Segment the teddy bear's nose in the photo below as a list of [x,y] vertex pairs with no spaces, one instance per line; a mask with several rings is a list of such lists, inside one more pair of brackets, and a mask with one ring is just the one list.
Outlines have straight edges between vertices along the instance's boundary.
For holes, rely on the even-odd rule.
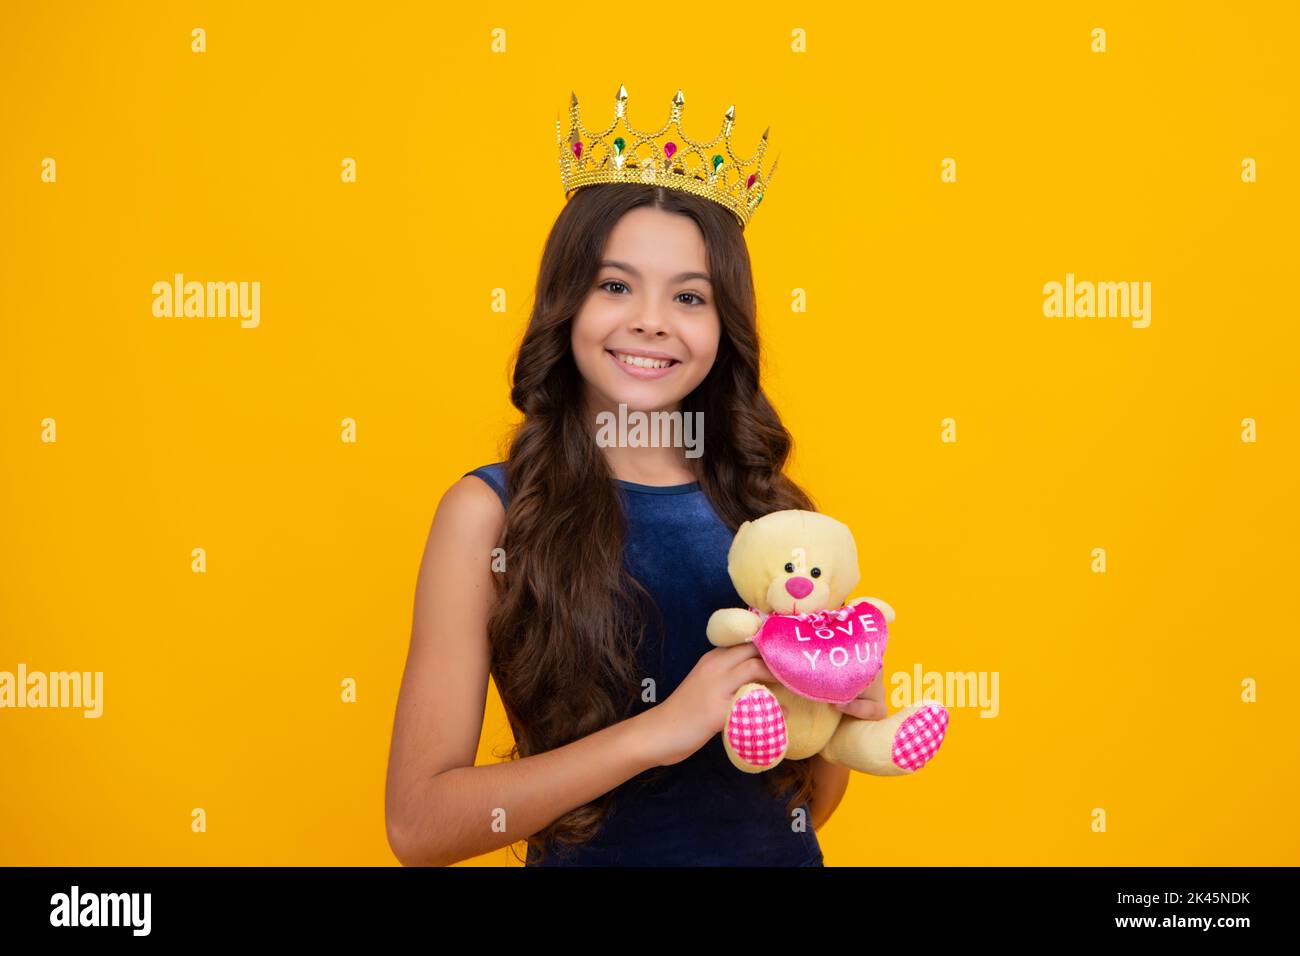
[[785,588],[791,595],[797,599],[801,599],[813,591],[814,586],[812,581],[804,577],[791,577],[785,583]]

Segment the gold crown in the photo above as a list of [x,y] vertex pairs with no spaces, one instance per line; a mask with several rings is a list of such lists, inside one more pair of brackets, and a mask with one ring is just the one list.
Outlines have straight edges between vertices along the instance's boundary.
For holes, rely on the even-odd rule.
[[[657,131],[644,131],[633,128],[626,118],[627,90],[621,84],[615,100],[615,119],[605,130],[591,131],[582,125],[576,94],[571,93],[570,130],[566,145],[557,113],[556,128],[562,182],[567,200],[575,191],[589,185],[610,182],[643,183],[681,190],[716,201],[732,211],[743,229],[761,201],[776,172],[779,155],[765,175],[760,165],[767,148],[769,128],[765,130],[754,154],[747,158],[738,158],[732,150],[731,135],[735,111],[734,104],[725,113],[721,132],[710,141],[696,141],[687,136],[679,124],[685,100],[680,90],[674,95],[670,119]],[[617,134],[620,121],[627,136]],[[712,152],[721,143],[722,152]]]

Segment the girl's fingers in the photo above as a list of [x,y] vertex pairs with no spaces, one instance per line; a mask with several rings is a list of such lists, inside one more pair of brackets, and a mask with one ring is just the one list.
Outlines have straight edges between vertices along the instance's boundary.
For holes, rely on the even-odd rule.
[[844,714],[861,719],[874,720],[881,719],[887,715],[887,709],[882,702],[866,698],[857,698],[846,703],[836,705]]
[[[776,684],[780,682],[767,666],[756,646],[751,641],[724,649],[726,654],[736,661],[737,677],[741,683],[759,682]],[[884,703],[867,697],[859,697],[847,703],[835,705],[845,714],[861,719],[876,720],[884,718],[888,712]]]
[[719,665],[718,673],[728,675],[728,680],[735,679],[738,685],[754,681],[770,681],[775,682],[775,678],[767,668],[757,647],[750,641],[742,644],[716,649],[708,653],[718,655]]
[[742,678],[741,683],[757,682],[779,683],[762,658],[756,655],[741,662],[737,669],[737,676]]
[[748,659],[760,655],[757,647],[751,642],[743,642],[743,643],[717,648],[707,653],[716,654],[727,669],[737,666]]

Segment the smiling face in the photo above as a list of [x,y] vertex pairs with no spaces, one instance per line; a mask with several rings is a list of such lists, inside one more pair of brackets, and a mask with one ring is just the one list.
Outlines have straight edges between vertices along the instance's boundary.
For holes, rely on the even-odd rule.
[[626,213],[612,229],[595,280],[572,325],[571,344],[575,362],[584,379],[588,406],[592,411],[615,410],[621,402],[631,411],[673,410],[707,376],[717,354],[721,327],[708,274],[707,251],[702,233],[692,219],[651,206],[639,206]]

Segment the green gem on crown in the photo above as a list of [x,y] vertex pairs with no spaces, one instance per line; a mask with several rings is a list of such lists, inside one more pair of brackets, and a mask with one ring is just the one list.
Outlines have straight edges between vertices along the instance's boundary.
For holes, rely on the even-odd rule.
[[713,169],[716,171],[719,166],[724,162],[724,158],[720,154],[716,154],[712,157],[712,161]]
[[625,141],[623,137],[616,137],[613,141],[616,151],[620,154],[622,153],[625,147]]

